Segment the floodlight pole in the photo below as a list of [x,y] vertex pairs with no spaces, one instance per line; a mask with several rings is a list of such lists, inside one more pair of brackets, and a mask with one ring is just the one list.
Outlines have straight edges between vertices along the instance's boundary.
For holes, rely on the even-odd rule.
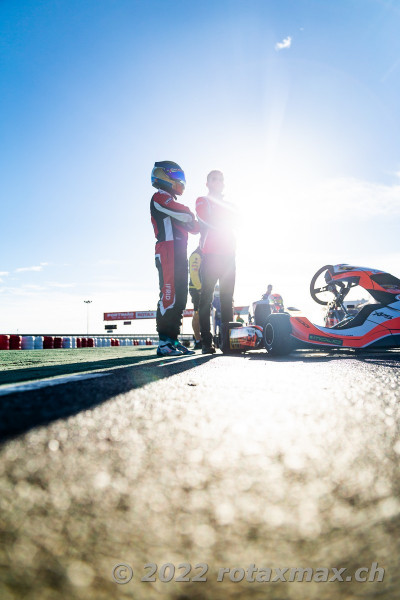
[[84,300],[84,302],[87,306],[87,336],[89,336],[89,304],[93,302],[90,300]]

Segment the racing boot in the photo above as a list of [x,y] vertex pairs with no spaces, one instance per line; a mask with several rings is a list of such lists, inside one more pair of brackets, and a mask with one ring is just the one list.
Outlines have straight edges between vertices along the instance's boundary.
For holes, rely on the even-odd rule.
[[214,354],[216,351],[215,347],[212,343],[208,345],[203,342],[202,345],[202,354]]
[[174,340],[171,340],[176,350],[178,350],[181,354],[186,355],[190,355],[195,353],[194,351],[187,348],[187,347],[180,343],[178,339]]
[[211,334],[211,331],[206,331],[201,333],[201,353],[204,354],[215,354],[215,348],[213,338]]
[[182,356],[183,353],[178,350],[170,340],[160,340],[159,343],[157,350],[157,356],[165,356],[163,357],[172,356]]
[[212,332],[208,332],[204,334],[202,332],[202,354],[214,354],[216,351],[211,333]]

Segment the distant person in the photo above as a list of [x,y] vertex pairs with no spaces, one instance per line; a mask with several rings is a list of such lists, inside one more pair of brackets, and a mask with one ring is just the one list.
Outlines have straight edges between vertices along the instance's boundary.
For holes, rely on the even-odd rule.
[[236,271],[235,262],[235,248],[236,244],[233,229],[235,211],[233,205],[225,200],[223,195],[224,185],[224,178],[221,171],[213,170],[208,174],[206,184],[209,192],[207,196],[199,197],[196,202],[196,211],[201,233],[200,245],[203,255],[201,270],[202,289],[200,299],[199,312],[202,343],[202,353],[215,353],[215,349],[210,328],[210,310],[215,285],[219,280],[222,325],[221,332],[223,346],[228,335],[228,329],[227,324],[233,320],[233,297]]
[[272,292],[272,287],[273,287],[270,283],[267,287],[267,291],[262,296],[262,300],[268,300],[269,297]]
[[245,322],[244,320],[239,313],[236,318],[236,322],[242,324],[243,326]]
[[187,301],[188,285],[187,244],[188,233],[198,233],[198,224],[193,213],[184,205],[176,202],[176,197],[183,194],[186,183],[184,172],[179,165],[171,161],[155,162],[151,177],[151,183],[158,191],[153,195],[150,205],[151,219],[157,241],[155,248],[155,260],[159,276],[160,293],[156,317],[157,331],[159,335],[159,342],[157,350],[157,356],[175,356],[194,353],[178,341],[183,313]]
[[200,273],[200,269],[202,258],[202,253],[199,246],[192,253],[189,258],[189,291],[192,300],[194,312],[192,320],[192,328],[193,328],[195,344],[194,345],[194,350],[201,349],[202,347],[199,320],[199,307],[201,287]]

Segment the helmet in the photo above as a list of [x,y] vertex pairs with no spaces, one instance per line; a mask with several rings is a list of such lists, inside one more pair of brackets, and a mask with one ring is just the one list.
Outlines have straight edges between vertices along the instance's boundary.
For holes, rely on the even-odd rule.
[[163,190],[174,195],[182,195],[186,184],[185,176],[183,171],[179,165],[171,161],[162,161],[160,162],[155,162],[151,175],[151,182],[153,187]]
[[284,310],[284,306],[282,297],[278,294],[270,294],[268,299],[271,307],[271,312],[276,313],[283,312]]

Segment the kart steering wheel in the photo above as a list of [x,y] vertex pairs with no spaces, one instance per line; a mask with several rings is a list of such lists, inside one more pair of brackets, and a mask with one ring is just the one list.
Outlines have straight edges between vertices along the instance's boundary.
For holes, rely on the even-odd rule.
[[[321,293],[331,292],[336,299],[339,293],[339,290],[343,289],[344,285],[342,282],[338,282],[330,281],[330,276],[326,276],[329,270],[333,269],[333,265],[325,265],[318,270],[314,275],[311,281],[310,286],[310,293],[312,297],[317,303],[325,306],[329,304],[329,301],[325,301],[318,297]],[[324,272],[325,278],[325,282],[327,279],[329,283],[321,287],[315,287],[316,281]]]

